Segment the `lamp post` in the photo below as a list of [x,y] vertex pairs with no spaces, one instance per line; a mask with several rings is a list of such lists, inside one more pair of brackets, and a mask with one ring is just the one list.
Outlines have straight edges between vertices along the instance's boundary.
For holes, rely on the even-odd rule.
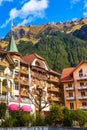
[[7,67],[6,69],[5,67],[4,73],[6,76],[7,84],[6,89],[7,87],[7,109],[6,114],[7,112],[7,116],[9,119],[9,113],[8,108],[9,102],[10,94],[8,89],[10,88],[10,82],[9,84],[10,80],[9,82],[10,69]]

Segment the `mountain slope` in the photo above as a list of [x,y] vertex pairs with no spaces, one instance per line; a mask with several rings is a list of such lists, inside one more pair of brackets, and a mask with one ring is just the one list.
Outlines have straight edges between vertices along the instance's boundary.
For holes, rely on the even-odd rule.
[[86,42],[75,37],[69,34],[62,33],[58,32],[49,32],[48,35],[44,34],[43,33],[42,39],[36,44],[34,46],[32,42],[30,43],[25,42],[21,41],[20,40],[20,44],[18,46],[20,52],[25,55],[26,54],[32,53],[35,52],[42,56],[44,58],[45,58],[49,66],[53,69],[59,72],[61,72],[63,68],[72,66],[76,66],[78,64],[83,60],[86,60],[87,58],[87,44]]
[[9,41],[11,36],[14,35],[14,37],[18,46],[19,51],[24,55],[32,53],[36,53],[35,52],[45,58],[47,62],[50,67],[51,68],[59,72],[61,72],[63,68],[72,66],[76,66],[78,64],[83,60],[87,60],[87,24],[87,19],[81,19],[79,20],[74,21],[70,21],[63,23],[50,23],[38,26],[22,26],[15,28],[7,34],[5,38],[4,37],[4,42],[2,39],[2,45],[5,49],[8,44],[8,40]]

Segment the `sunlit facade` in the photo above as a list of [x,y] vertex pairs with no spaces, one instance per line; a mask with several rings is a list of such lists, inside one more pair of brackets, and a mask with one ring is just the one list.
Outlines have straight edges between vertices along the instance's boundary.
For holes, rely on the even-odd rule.
[[78,109],[87,110],[87,61],[82,61],[79,65],[73,68],[67,68],[63,69],[62,75],[61,77],[61,81],[63,84],[64,90],[64,94],[65,106],[69,108],[69,110],[74,110]]
[[[41,57],[35,53],[29,55],[23,56],[18,52],[13,36],[12,37],[11,42],[9,46],[7,51],[6,51],[1,48],[0,51],[0,102],[4,102],[7,103],[7,97],[8,99],[9,105],[14,104],[18,104],[20,108],[21,107],[24,105],[28,105],[32,107],[34,113],[35,111],[35,107],[32,103],[29,98],[29,96],[27,93],[28,91],[32,92],[34,88],[35,89],[38,89],[36,88],[41,87],[44,91],[43,95],[48,103],[54,103],[61,104],[62,106],[63,102],[62,87],[62,86],[59,81],[60,74],[50,69],[47,64],[44,58]],[[5,70],[7,68],[9,68],[10,72],[10,74],[8,75],[6,75]],[[43,109],[46,110],[48,109]]]

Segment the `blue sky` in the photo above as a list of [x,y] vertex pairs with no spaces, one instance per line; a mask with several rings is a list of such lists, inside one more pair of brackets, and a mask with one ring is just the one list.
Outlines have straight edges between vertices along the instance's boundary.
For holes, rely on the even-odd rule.
[[20,25],[26,25],[33,24],[37,25],[44,24],[50,22],[64,22],[70,20],[74,20],[78,19],[85,18],[87,17],[87,0],[0,0],[0,38],[4,38],[6,34],[10,31],[12,22],[13,20],[14,26],[15,27],[16,27]]

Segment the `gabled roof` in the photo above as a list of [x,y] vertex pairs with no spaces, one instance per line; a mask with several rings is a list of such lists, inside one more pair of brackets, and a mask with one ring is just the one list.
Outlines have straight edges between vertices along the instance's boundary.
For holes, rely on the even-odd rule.
[[73,76],[72,76],[74,71],[77,69],[78,69],[78,67],[85,63],[87,63],[87,61],[85,60],[83,61],[78,65],[75,67],[71,68],[67,68],[63,69],[61,77],[61,82],[66,82],[73,81]]
[[56,72],[57,71],[55,71],[51,69],[49,69],[49,72],[55,75],[60,76],[61,76],[61,74]]
[[27,55],[22,57],[22,59],[29,63],[29,64],[33,64],[31,63],[33,62],[35,58],[37,58],[41,60],[45,61],[44,58],[40,57],[38,54],[34,53],[33,54]]
[[67,68],[63,69],[60,81],[62,82],[66,82],[73,81],[73,79],[72,72],[73,72],[75,68],[73,67],[71,68]]
[[85,63],[87,63],[87,61],[85,60],[83,61],[78,65],[77,65],[73,71],[73,72],[81,65]]

